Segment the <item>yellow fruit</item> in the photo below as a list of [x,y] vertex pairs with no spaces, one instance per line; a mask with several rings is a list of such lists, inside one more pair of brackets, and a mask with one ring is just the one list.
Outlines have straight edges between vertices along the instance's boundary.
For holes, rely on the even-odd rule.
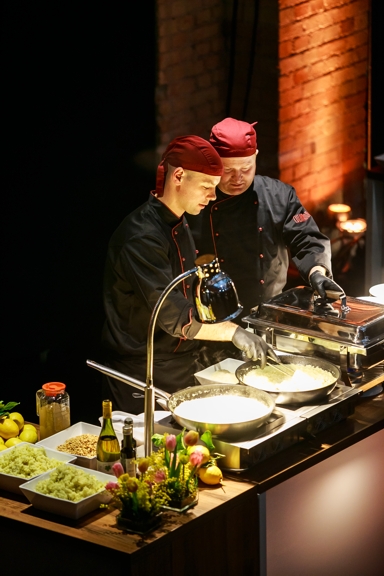
[[221,470],[215,465],[211,465],[205,468],[200,468],[198,472],[199,478],[205,483],[211,485],[219,484],[223,477]]
[[0,451],[7,450],[7,446],[6,448],[5,444],[0,444]]
[[19,428],[16,422],[11,419],[7,417],[0,419],[0,436],[5,440],[6,440],[10,438],[18,436],[19,432]]
[[190,454],[194,452],[194,451],[198,451],[202,453],[203,457],[201,465],[207,463],[210,459],[211,458],[209,449],[205,446],[201,445],[195,445],[190,447],[189,447],[187,452]]
[[35,431],[36,431],[36,427],[34,425],[30,424],[24,424],[24,426],[23,431],[29,429]]
[[18,437],[20,441],[32,443],[36,443],[38,439],[36,428],[32,426],[32,428],[26,428],[26,426],[25,425],[23,430]]
[[22,443],[22,442],[23,441],[16,437],[14,437],[9,439],[5,442],[5,446],[8,448],[9,448],[17,444]]
[[20,432],[22,429],[24,425],[24,419],[22,415],[20,413],[16,412],[13,412],[9,414],[9,418],[13,420],[17,423]]
[[2,437],[0,435],[0,445],[3,445],[4,443],[4,441]]

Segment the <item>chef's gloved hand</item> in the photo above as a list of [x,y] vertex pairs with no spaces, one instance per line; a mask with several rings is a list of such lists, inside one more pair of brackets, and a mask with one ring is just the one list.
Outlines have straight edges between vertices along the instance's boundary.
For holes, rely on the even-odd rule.
[[268,355],[277,362],[281,362],[274,352],[272,347],[268,344],[260,337],[253,333],[238,326],[232,338],[232,342],[236,347],[244,352],[249,359],[256,360],[260,360],[260,367],[264,370]]
[[[336,283],[331,279],[327,277],[320,272],[316,271],[310,275],[309,279],[312,289],[318,293],[321,298],[326,299],[327,297],[333,300],[337,300],[345,295],[344,290]],[[327,292],[329,292],[327,296]]]

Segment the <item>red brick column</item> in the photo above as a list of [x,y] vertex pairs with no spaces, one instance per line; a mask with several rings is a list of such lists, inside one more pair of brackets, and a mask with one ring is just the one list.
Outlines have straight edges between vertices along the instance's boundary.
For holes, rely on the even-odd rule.
[[295,187],[303,203],[310,208],[331,198],[342,200],[349,182],[359,180],[362,189],[366,152],[366,120],[368,53],[368,20],[369,0],[279,0],[279,63],[280,69],[279,92],[279,158],[280,178]]
[[224,9],[222,0],[157,0],[158,40],[158,71],[156,99],[159,140],[159,149],[164,148],[173,137],[184,134],[196,134],[207,138],[212,125],[223,118],[225,113],[226,75],[227,62],[225,56],[223,28]]

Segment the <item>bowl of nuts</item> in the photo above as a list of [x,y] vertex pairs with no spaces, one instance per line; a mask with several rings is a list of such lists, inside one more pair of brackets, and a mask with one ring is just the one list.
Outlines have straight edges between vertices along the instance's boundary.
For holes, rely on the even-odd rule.
[[[91,469],[96,470],[97,466],[96,457],[96,447],[98,438],[101,431],[101,427],[83,422],[79,422],[64,430],[42,440],[36,444],[48,448],[71,455],[76,456],[76,461],[72,462],[76,465]],[[122,440],[122,434],[116,433],[119,440]]]

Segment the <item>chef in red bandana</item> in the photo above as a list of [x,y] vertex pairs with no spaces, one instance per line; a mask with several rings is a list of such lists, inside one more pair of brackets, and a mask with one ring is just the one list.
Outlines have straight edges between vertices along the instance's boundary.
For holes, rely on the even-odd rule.
[[[196,136],[183,136],[172,141],[165,151],[157,171],[156,190],[151,193],[147,202],[126,217],[114,233],[109,244],[104,279],[104,306],[106,317],[103,334],[104,364],[133,378],[145,381],[147,336],[151,313],[160,295],[172,280],[182,273],[195,267],[196,251],[192,236],[184,214],[197,215],[217,196],[215,190],[223,173],[223,166],[219,155],[208,141]],[[238,353],[244,352],[247,358],[261,359],[261,365],[265,366],[267,354],[275,358],[273,350],[259,337],[228,321],[217,324],[202,324],[195,318],[191,279],[187,278],[170,293],[159,310],[154,335],[154,385],[170,393],[194,384],[194,373],[202,367],[198,362],[199,353],[204,341],[226,343]],[[115,410],[139,413],[144,409],[143,399],[136,399],[138,390],[114,379],[105,377],[104,397],[111,398]],[[208,366],[216,360],[211,358]]]
[[[312,217],[301,204],[293,187],[280,181],[256,174],[256,165],[258,152],[255,125],[231,118],[227,118],[212,127],[210,142],[220,156],[225,170],[216,189],[216,197],[200,215],[188,218],[199,254],[213,254],[218,258],[221,266],[229,275],[234,282],[240,299],[244,307],[242,316],[247,316],[252,308],[282,292],[286,283],[289,260],[288,249],[293,260],[304,281],[309,283],[324,299],[326,290],[343,291],[332,279],[330,240],[321,233]],[[240,323],[241,315],[236,321]]]

